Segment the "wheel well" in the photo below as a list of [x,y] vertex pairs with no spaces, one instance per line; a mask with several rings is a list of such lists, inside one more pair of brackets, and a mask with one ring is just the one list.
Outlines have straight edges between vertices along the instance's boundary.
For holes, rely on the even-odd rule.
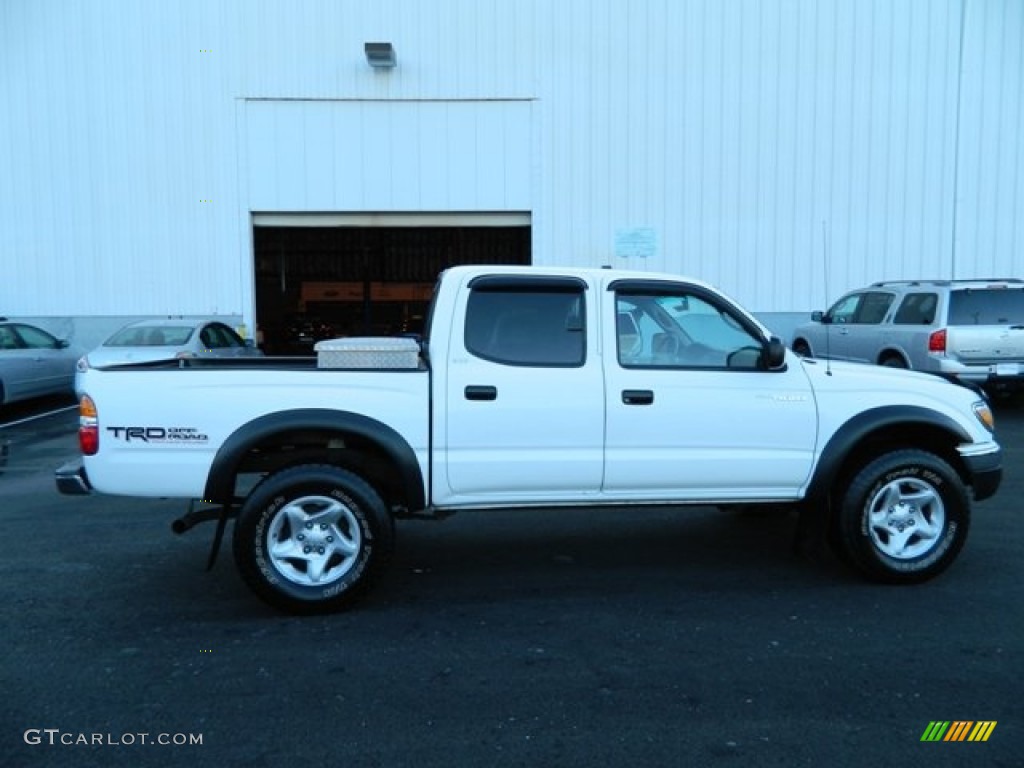
[[373,486],[389,508],[416,506],[403,479],[403,474],[397,460],[380,445],[365,436],[336,429],[306,429],[284,430],[251,444],[242,456],[234,477],[235,497],[247,495],[248,488],[243,475],[265,476],[293,466],[312,463],[333,465],[350,471],[360,476]]
[[960,438],[939,426],[923,423],[909,423],[884,426],[863,436],[844,457],[829,485],[831,501],[836,501],[835,495],[845,489],[857,473],[873,460],[884,453],[905,449],[923,450],[938,456],[948,463],[966,484],[968,480],[967,469],[955,447],[960,442]]
[[790,345],[790,349],[799,354],[799,349],[806,349],[808,358],[814,356],[814,351],[811,347],[810,343],[803,336],[799,336],[794,339],[792,344]]
[[905,356],[899,351],[891,349],[888,349],[881,351],[878,357],[878,364],[883,365],[887,360],[894,359],[899,361],[904,366],[909,367],[909,364]]

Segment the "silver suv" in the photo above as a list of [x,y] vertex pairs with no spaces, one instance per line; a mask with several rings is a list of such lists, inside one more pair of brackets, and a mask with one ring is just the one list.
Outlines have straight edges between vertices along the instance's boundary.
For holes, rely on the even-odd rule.
[[1017,279],[979,279],[971,280],[925,280],[880,282],[844,295],[828,311],[812,313],[810,322],[795,329],[791,347],[797,354],[914,369],[980,385],[992,392],[1024,389],[1024,281]]

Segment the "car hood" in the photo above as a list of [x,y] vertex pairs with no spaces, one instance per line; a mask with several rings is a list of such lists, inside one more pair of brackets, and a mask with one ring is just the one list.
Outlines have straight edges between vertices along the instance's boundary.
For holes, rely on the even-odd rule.
[[862,408],[877,407],[904,404],[936,409],[965,420],[973,426],[974,420],[972,413],[973,404],[986,398],[980,391],[950,381],[934,374],[862,363],[805,358],[795,358],[805,371],[819,401],[833,396],[846,398],[855,397]]
[[831,384],[845,389],[856,388],[911,389],[915,391],[946,392],[953,388],[961,390],[965,389],[937,375],[908,369],[845,361],[828,360],[823,358],[798,358],[814,383]]

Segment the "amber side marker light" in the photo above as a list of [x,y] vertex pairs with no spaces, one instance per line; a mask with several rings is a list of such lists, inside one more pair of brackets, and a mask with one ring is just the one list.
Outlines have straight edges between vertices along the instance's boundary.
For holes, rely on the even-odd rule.
[[994,433],[995,429],[995,419],[990,407],[985,402],[976,402],[973,407],[976,417],[988,431]]
[[95,404],[88,395],[82,395],[79,404],[80,419],[79,434],[79,443],[82,454],[90,456],[98,453],[99,443],[99,431],[97,410]]

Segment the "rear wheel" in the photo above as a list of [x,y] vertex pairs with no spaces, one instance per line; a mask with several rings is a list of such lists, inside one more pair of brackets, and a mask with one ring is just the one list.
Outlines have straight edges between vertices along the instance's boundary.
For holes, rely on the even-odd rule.
[[919,450],[899,450],[879,457],[863,468],[852,480],[839,505],[837,528],[839,543],[848,561],[871,580],[893,583],[912,583],[924,581],[941,573],[954,561],[965,542],[969,526],[970,508],[966,490],[956,472],[938,456]]
[[799,356],[804,357],[811,357],[812,355],[811,350],[807,342],[801,338],[793,342],[792,348],[793,352]]
[[235,525],[233,545],[235,560],[242,578],[255,593],[275,607],[293,613],[322,613],[345,608],[362,595],[387,564],[394,545],[394,523],[378,493],[362,478],[349,471],[330,465],[300,465],[271,475],[255,488],[243,505]]
[[880,360],[880,365],[886,367],[906,369],[908,367],[905,361],[898,355],[889,355]]

